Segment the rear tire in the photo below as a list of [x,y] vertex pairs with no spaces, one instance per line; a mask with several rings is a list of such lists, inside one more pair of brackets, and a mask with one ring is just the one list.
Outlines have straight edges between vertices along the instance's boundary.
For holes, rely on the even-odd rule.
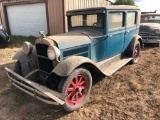
[[21,65],[20,61],[18,60],[15,64],[14,68],[14,72],[22,76]]
[[90,72],[88,70],[81,68],[77,68],[79,69],[75,69],[68,77],[64,78],[62,78],[58,87],[58,91],[62,93],[64,96],[65,94],[65,104],[63,106],[64,110],[69,111],[67,112],[71,112],[74,111],[78,109],[83,105],[84,105],[90,93],[92,84],[92,78]]
[[133,41],[132,41],[129,46],[127,52],[127,54],[128,56],[134,58],[129,62],[133,64],[137,63],[140,57],[140,51],[141,47],[140,46],[140,42],[137,40]]

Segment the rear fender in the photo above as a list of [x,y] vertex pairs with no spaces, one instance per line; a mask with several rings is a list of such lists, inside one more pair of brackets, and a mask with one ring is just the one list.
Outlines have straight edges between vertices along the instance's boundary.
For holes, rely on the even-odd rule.
[[143,44],[142,39],[140,35],[136,34],[132,39],[131,42],[135,42],[137,39],[140,43],[142,49],[143,48]]
[[68,58],[59,63],[52,72],[59,76],[65,77],[71,74],[73,70],[83,65],[85,65],[86,68],[90,68],[98,72],[99,71],[100,71],[98,67],[94,64],[94,62],[87,58],[80,56],[72,56]]

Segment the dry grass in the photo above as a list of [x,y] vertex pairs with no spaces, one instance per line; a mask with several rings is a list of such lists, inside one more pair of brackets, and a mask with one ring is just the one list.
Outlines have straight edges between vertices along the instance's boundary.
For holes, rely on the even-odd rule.
[[[90,120],[99,120],[97,119],[104,120],[160,120],[160,48],[147,48],[141,51],[141,58],[138,64],[131,65],[129,64],[125,66],[110,77],[106,77],[95,74],[94,77],[94,83],[90,97],[87,102],[80,110],[70,113],[70,114],[63,111],[61,107],[47,105],[43,103],[36,100],[13,87],[10,87],[2,67],[8,66],[8,67],[12,68],[13,66],[11,58],[12,54],[16,52],[19,49],[15,47],[11,48],[4,48],[3,51],[0,51],[0,55],[3,56],[3,60],[1,57],[0,66],[0,104],[0,119],[5,120],[51,120],[55,119],[66,120],[81,120],[85,119]],[[5,61],[6,63],[2,65]]]

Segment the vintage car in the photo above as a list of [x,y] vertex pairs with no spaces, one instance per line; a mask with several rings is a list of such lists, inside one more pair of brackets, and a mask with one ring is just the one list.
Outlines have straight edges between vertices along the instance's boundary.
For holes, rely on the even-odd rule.
[[134,6],[108,6],[106,7],[101,7],[72,10],[67,12],[68,22],[68,30],[69,32],[62,34],[50,36],[46,36],[43,32],[40,31],[41,37],[35,41],[35,46],[28,42],[24,42],[23,49],[16,53],[13,59],[17,61],[13,71],[7,68],[5,68],[9,80],[13,85],[32,96],[46,103],[51,104],[57,104],[62,105],[65,110],[70,112],[79,109],[86,101],[88,97],[91,90],[92,84],[92,76],[95,72],[103,74],[107,76],[111,75],[123,66],[129,62],[133,63],[137,63],[139,59],[140,51],[142,44],[142,38],[138,35],[139,31],[140,19],[140,11],[138,7]]
[[10,40],[9,36],[5,30],[4,30],[2,25],[0,23],[0,48],[3,48]]
[[145,13],[141,15],[141,21],[139,35],[141,35],[142,39],[143,39],[143,43],[160,43],[160,14],[158,13]]

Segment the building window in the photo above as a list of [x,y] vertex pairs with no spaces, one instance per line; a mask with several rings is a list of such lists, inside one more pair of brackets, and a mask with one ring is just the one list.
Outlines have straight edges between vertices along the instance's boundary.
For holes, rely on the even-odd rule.
[[108,15],[108,29],[111,30],[109,29],[114,29],[124,27],[124,18],[123,20],[124,16],[124,13],[122,12],[110,12]]

